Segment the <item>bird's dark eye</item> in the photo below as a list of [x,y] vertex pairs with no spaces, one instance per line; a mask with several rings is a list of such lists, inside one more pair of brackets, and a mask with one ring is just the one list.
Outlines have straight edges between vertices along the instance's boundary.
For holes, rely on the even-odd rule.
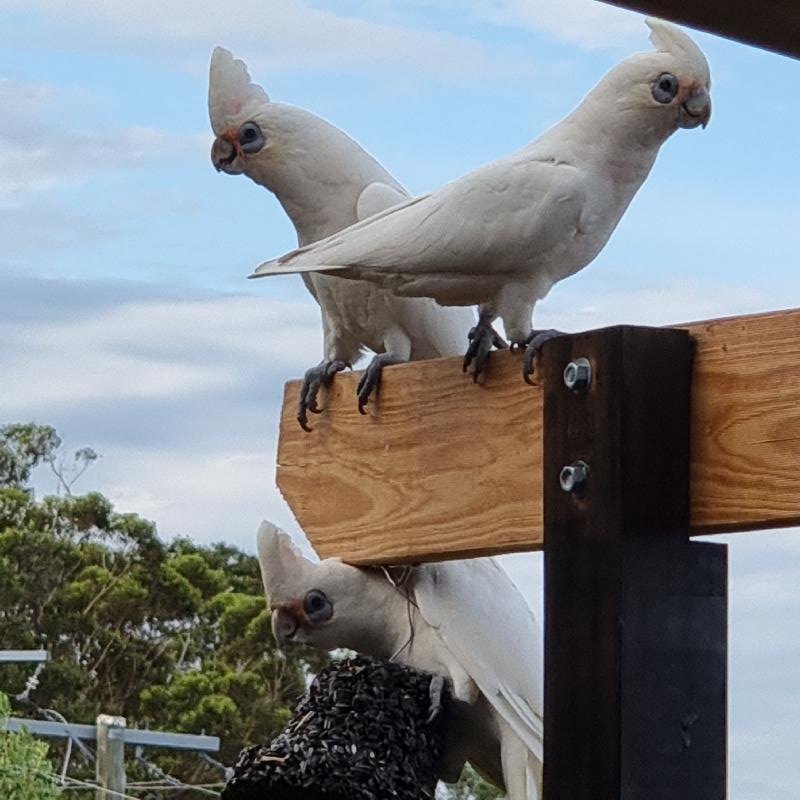
[[662,73],[652,85],[652,96],[657,102],[665,104],[671,102],[677,94],[679,86],[678,79],[673,75],[669,73]]
[[333,606],[323,591],[312,589],[306,595],[303,604],[303,609],[310,620],[315,623],[327,621],[333,616]]
[[252,154],[260,151],[263,147],[265,142],[261,130],[257,124],[253,122],[246,122],[240,127],[238,136],[241,149],[246,153]]

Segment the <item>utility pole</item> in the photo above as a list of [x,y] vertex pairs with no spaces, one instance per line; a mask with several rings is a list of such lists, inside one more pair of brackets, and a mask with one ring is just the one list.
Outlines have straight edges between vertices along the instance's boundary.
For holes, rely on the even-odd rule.
[[96,800],[115,800],[118,794],[124,794],[126,780],[124,762],[124,752],[126,721],[125,717],[101,714],[96,718],[97,742],[96,767],[96,778],[98,786],[96,793]]

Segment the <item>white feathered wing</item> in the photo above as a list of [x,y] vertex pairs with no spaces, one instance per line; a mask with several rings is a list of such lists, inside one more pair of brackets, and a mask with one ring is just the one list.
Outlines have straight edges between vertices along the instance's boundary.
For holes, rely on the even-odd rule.
[[456,660],[469,675],[495,710],[525,745],[536,763],[530,771],[539,779],[543,755],[543,667],[542,632],[536,619],[517,588],[497,561],[491,557],[466,561],[455,561],[424,565],[415,570],[414,593],[421,614]]
[[325,268],[342,277],[367,278],[402,296],[430,296],[447,305],[471,305],[500,290],[508,281],[529,280],[532,262],[540,266],[544,279],[549,285],[558,276],[559,251],[578,234],[587,192],[586,177],[567,163],[554,159],[549,146],[538,148],[530,146],[512,156],[483,167],[430,194],[406,200],[344,230],[258,267],[252,277]]

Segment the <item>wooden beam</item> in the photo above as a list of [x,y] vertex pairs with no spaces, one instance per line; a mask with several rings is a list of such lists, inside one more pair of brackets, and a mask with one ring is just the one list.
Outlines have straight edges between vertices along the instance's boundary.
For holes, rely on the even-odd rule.
[[601,0],[609,4],[667,19],[731,39],[797,58],[800,57],[800,18],[795,0],[704,0],[700,3],[695,0]]
[[[460,369],[460,358],[442,359],[390,367],[385,371],[382,395],[366,417],[359,415],[354,401],[358,374],[338,374],[324,403],[326,410],[311,420],[316,430],[307,435],[294,420],[299,381],[286,384],[278,453],[277,484],[320,556],[340,556],[353,563],[406,562],[542,549],[542,390],[521,381],[520,354],[493,353],[485,382],[476,386]],[[800,310],[681,325],[689,330],[695,343],[691,407],[691,532],[697,534],[776,528],[800,523],[800,483],[796,478],[800,445]]]

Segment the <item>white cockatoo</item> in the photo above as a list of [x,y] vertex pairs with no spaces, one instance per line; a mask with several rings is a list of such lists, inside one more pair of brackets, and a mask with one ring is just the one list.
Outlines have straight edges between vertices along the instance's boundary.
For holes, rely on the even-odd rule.
[[272,629],[278,643],[297,642],[328,650],[346,648],[377,659],[392,660],[445,677],[454,699],[445,750],[442,780],[457,781],[466,760],[507,793],[510,800],[530,800],[541,795],[543,728],[542,630],[518,589],[494,558],[425,564],[400,571],[354,567],[332,558],[315,563],[304,557],[288,535],[265,521],[258,531],[258,554],[265,590],[272,613]]
[[[209,86],[209,115],[215,138],[210,156],[216,169],[234,175],[243,173],[275,194],[294,225],[300,246],[316,241],[409,198],[407,192],[370,154],[338,128],[305,110],[287,104],[271,102],[266,92],[251,80],[245,64],[218,46],[211,56]],[[299,401],[298,421],[308,431],[307,411],[318,412],[317,395],[321,386],[329,383],[335,373],[354,363],[364,347],[376,352],[358,387],[358,404],[362,412],[370,394],[378,388],[382,367],[404,361],[459,354],[463,339],[475,320],[467,309],[443,309],[427,298],[400,298],[373,283],[345,281],[333,276],[311,273],[303,276],[307,287],[320,305],[324,332],[324,360],[306,373]]]
[[367,279],[402,296],[432,297],[444,306],[479,304],[479,323],[471,338],[466,361],[474,357],[479,371],[495,336],[490,326],[495,317],[501,317],[512,346],[528,345],[522,373],[528,381],[538,346],[555,331],[532,331],[532,308],[556,283],[585,267],[599,254],[653,165],[661,144],[679,128],[705,127],[711,115],[709,66],[702,52],[687,34],[676,26],[657,19],[648,19],[654,51],[633,55],[614,67],[567,117],[519,151],[476,170],[430,194],[408,200],[317,243],[261,265],[251,277],[313,269],[356,279]]

